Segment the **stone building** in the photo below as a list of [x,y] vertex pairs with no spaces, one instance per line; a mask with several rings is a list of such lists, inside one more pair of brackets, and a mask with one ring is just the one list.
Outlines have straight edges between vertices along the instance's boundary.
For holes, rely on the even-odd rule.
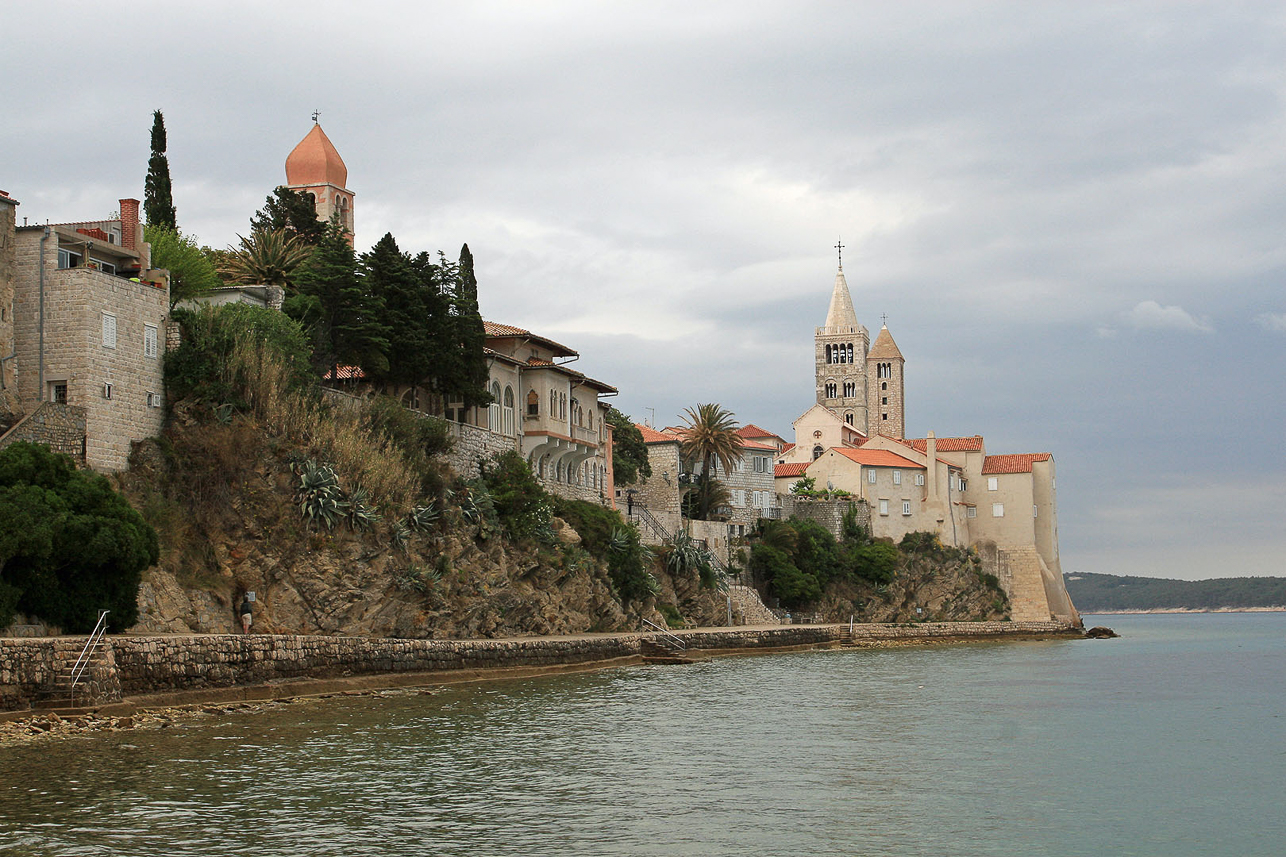
[[0,191],[0,417],[16,416],[21,410],[16,391],[16,356],[14,348],[14,323],[13,319],[14,291],[16,276],[16,209],[19,203],[4,191]]
[[[142,239],[138,199],[121,199],[119,216],[102,220],[32,226],[12,226],[3,241],[13,242],[12,305],[3,315],[13,319],[12,338],[18,409],[28,416],[45,406],[83,409],[84,431],[83,460],[94,469],[113,471],[126,468],[131,443],[160,433],[164,412],[162,357],[169,306],[167,272],[151,270],[149,247]],[[68,420],[45,419],[39,423],[67,426]]]

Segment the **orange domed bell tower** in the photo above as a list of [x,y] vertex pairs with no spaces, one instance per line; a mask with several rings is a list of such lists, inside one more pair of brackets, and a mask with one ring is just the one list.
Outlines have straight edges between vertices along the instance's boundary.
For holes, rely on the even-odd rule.
[[353,220],[354,193],[346,188],[347,169],[337,150],[317,122],[317,114],[313,114],[314,126],[286,159],[287,186],[293,191],[309,193],[313,196],[318,218],[327,223],[336,211],[348,242],[352,246],[354,237]]

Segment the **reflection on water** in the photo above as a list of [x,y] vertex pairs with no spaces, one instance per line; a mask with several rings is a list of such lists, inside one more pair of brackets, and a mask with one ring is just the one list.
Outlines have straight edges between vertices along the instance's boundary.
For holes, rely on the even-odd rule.
[[1286,786],[1285,615],[1253,616],[1111,617],[1122,640],[964,645],[946,648],[816,652],[649,667],[370,697],[343,697],[192,721],[169,729],[113,733],[0,751],[0,853],[41,855],[784,854],[1276,854],[1285,835],[1277,803]]

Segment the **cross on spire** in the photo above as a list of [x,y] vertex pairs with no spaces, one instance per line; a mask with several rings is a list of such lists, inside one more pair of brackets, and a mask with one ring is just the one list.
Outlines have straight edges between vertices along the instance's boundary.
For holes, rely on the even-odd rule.
[[312,119],[314,123],[318,123],[320,112],[319,110],[314,110],[312,114]]
[[883,327],[887,327],[887,314],[883,314],[881,315],[882,321]]
[[837,249],[839,262],[839,269],[842,270],[842,250],[844,246],[842,243],[842,240],[837,240],[835,247]]

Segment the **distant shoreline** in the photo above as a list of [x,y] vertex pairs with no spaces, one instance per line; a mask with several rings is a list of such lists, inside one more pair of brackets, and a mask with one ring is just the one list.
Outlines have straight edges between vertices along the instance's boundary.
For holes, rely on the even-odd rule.
[[1225,607],[1215,608],[1160,608],[1138,609],[1108,609],[1085,610],[1083,615],[1129,615],[1162,614],[1222,613],[1286,612],[1286,606],[1268,606],[1262,607],[1229,608]]

